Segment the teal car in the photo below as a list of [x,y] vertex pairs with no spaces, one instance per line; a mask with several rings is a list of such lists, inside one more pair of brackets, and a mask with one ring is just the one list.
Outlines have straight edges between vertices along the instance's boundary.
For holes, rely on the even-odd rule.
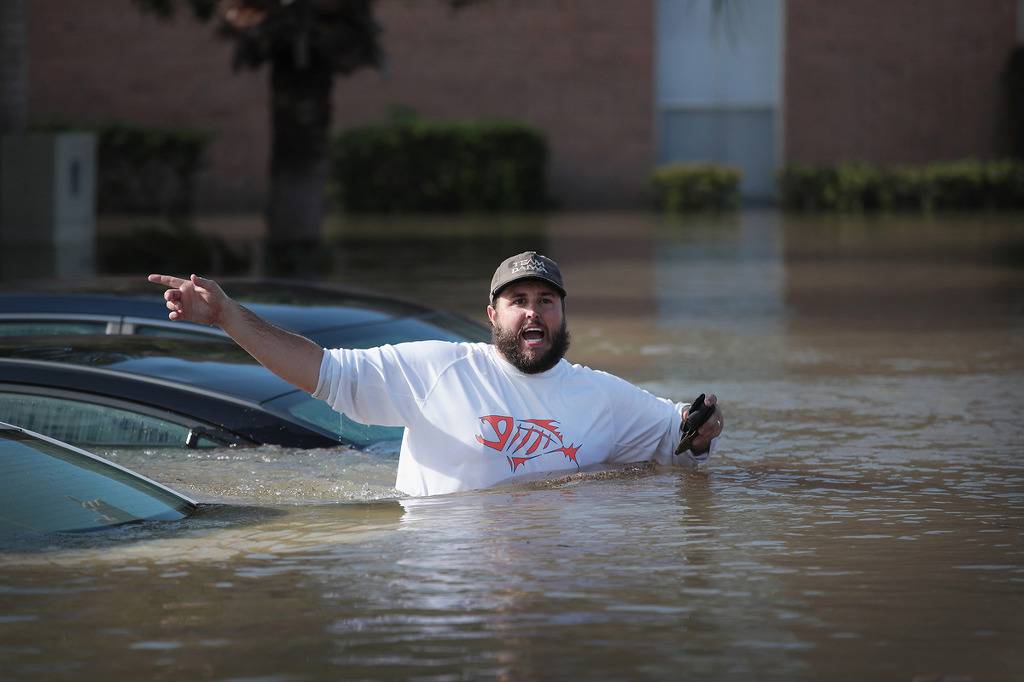
[[193,500],[158,483],[86,451],[26,429],[0,422],[0,539],[28,534],[93,531],[129,523],[182,520],[194,512],[198,506]]

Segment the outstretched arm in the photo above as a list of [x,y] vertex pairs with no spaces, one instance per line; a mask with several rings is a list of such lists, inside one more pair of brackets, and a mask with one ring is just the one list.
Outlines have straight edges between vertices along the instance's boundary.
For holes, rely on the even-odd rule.
[[282,378],[305,391],[312,393],[316,390],[323,353],[320,346],[307,338],[281,329],[265,321],[226,295],[216,282],[193,274],[187,279],[151,273],[147,280],[168,287],[164,294],[169,319],[189,321],[219,326],[239,345],[264,366]]

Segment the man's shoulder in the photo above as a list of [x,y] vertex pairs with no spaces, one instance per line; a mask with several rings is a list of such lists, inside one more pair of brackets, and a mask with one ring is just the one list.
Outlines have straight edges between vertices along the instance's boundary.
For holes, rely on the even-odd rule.
[[651,398],[672,405],[672,401],[665,398],[659,398],[648,390],[635,384],[629,380],[602,370],[595,370],[583,365],[571,365],[566,362],[569,379],[580,387],[585,386],[597,390],[608,399],[615,402],[625,400],[633,404],[644,404]]
[[606,371],[595,369],[588,366],[569,362],[568,360],[563,360],[566,366],[566,371],[571,377],[575,379],[597,383],[611,387],[633,387],[634,385],[626,380]]
[[395,354],[409,361],[426,362],[432,364],[445,364],[462,359],[470,358],[487,354],[488,343],[455,342],[436,340],[424,340],[420,341],[404,342],[391,346]]

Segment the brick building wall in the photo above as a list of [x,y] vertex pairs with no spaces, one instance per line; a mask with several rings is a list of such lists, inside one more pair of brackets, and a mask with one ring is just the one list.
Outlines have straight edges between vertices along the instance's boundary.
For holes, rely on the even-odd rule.
[[784,139],[786,160],[804,162],[832,162],[842,160],[865,160],[882,163],[909,163],[959,158],[994,156],[1006,151],[1000,74],[1016,42],[1017,0],[857,0],[787,0]]
[[335,99],[335,120],[342,125],[385,117],[390,104],[408,104],[427,117],[445,119],[482,116],[515,118],[546,130],[551,148],[550,183],[556,198],[569,205],[599,206],[635,204],[644,193],[653,160],[653,21],[651,3],[602,0],[575,2],[568,0],[492,0],[454,13],[439,2],[385,2],[379,7],[388,65],[383,73],[367,72],[340,83]]
[[139,12],[130,1],[103,0],[85,5],[67,0],[32,0],[25,4],[28,12],[29,116],[33,122],[128,122],[146,125],[192,127],[213,131],[217,136],[201,186],[201,206],[220,208],[260,208],[265,184],[269,133],[266,77],[263,72],[232,73],[230,45],[213,37],[211,28],[194,22],[184,14],[169,24]]
[[[566,206],[632,206],[643,199],[653,158],[652,3],[614,0],[495,0],[455,12],[440,0],[381,0],[377,8],[388,66],[381,72],[367,71],[336,80],[334,128],[385,119],[392,104],[408,105],[430,119],[497,117],[527,122],[547,131],[551,152],[550,185],[555,198]],[[213,37],[211,27],[196,23],[183,12],[170,24],[139,13],[128,0],[105,0],[85,5],[67,0],[33,0],[27,4],[29,32],[29,114],[32,121],[130,121],[146,124],[188,126],[212,130],[218,135],[202,182],[200,203],[205,209],[260,208],[265,190],[269,148],[267,71],[232,73],[230,44]]]
[[[386,68],[336,80],[334,128],[384,119],[392,105],[408,105],[431,119],[498,117],[526,121],[547,131],[551,148],[550,185],[555,198],[565,207],[639,206],[645,200],[648,174],[655,160],[653,71],[655,0],[632,2],[617,0],[493,0],[455,12],[442,0],[379,0],[378,10],[388,62]],[[782,160],[813,162],[859,159],[890,163],[991,155],[1003,151],[1000,73],[1016,40],[1017,0],[862,0],[786,0]],[[200,208],[259,210],[265,196],[269,143],[267,71],[235,73],[231,68],[231,46],[183,13],[171,24],[139,13],[129,0],[100,0],[87,5],[69,0],[28,1],[29,118],[36,122],[121,121],[202,128],[216,132],[209,165],[201,179]]]

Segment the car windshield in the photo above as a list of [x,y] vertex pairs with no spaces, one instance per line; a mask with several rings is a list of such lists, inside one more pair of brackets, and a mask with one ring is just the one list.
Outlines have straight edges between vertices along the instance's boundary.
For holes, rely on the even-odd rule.
[[317,399],[302,391],[296,391],[264,403],[264,407],[270,411],[291,417],[313,428],[359,448],[374,446],[381,449],[397,451],[403,436],[403,428],[399,427],[363,424],[352,419],[345,415],[334,410],[324,401]]
[[193,511],[194,505],[188,500],[160,486],[96,457],[46,441],[16,429],[0,428],[0,534],[11,535],[26,532],[52,532],[93,530],[129,522],[147,520],[180,520]]
[[474,342],[489,341],[489,332],[476,323],[443,313],[434,313],[418,317],[397,319],[368,324],[321,330],[309,333],[310,338],[327,348],[369,348],[387,344],[394,344],[413,341],[438,340],[457,342]]

